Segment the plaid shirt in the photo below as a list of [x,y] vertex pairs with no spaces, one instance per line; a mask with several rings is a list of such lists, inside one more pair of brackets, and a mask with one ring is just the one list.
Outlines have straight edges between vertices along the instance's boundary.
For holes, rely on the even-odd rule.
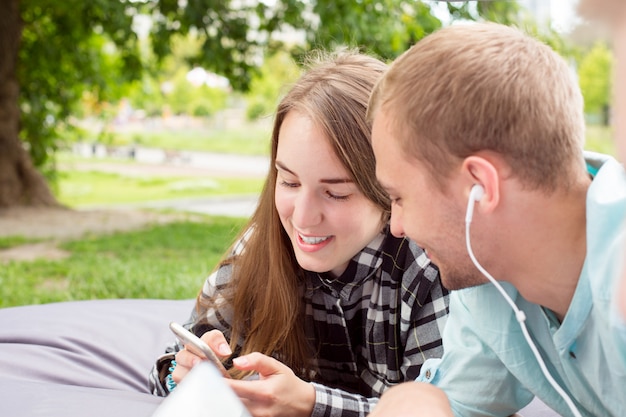
[[[369,413],[382,393],[390,386],[417,378],[424,360],[443,355],[441,336],[448,312],[448,293],[441,284],[437,268],[430,263],[423,250],[408,239],[399,239],[392,236],[387,228],[352,259],[344,273],[337,278],[307,271],[304,296],[305,312],[305,332],[312,346],[317,348],[316,364],[319,371],[313,378],[312,383],[316,391],[316,402],[311,417],[334,416],[349,417],[364,416]],[[230,278],[231,265],[221,268],[209,277],[203,288],[203,296],[217,295]],[[207,316],[210,325],[223,331],[228,338],[231,314],[226,307],[216,311],[210,311]],[[150,377],[153,394],[166,395],[163,385],[164,373],[161,368],[170,363],[162,358]],[[197,319],[194,312],[186,327],[191,327]],[[175,353],[181,346],[170,346],[167,351]],[[204,327],[195,331],[203,333],[208,329]]]

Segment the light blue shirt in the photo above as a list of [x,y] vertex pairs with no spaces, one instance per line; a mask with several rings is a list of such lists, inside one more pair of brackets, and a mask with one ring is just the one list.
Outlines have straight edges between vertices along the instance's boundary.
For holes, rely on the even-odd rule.
[[[621,165],[614,159],[586,152],[587,163],[599,169],[587,193],[587,255],[572,302],[561,325],[550,311],[527,301],[508,283],[501,284],[526,316],[526,325],[552,376],[572,399],[583,416],[626,417],[626,340],[623,322],[617,317],[613,300],[623,257],[625,228],[621,226],[626,215],[626,175]],[[433,383],[446,392],[456,416],[508,416],[520,410],[536,396],[563,416],[573,415],[566,403],[545,378],[526,340],[511,308],[492,283],[452,292],[450,298],[450,313],[443,337],[444,358],[427,360],[417,380]]]
[[[615,320],[616,335],[617,341],[615,342],[621,345],[624,346],[626,345],[626,320],[624,317],[616,315]],[[626,364],[626,349],[622,349],[620,353],[621,353],[623,364]]]
[[[614,302],[612,322],[611,325],[615,329],[616,343],[622,346],[626,346],[626,317],[623,316],[624,309],[620,309]],[[626,271],[623,269],[626,268],[626,263],[624,257],[626,250],[623,250],[618,262],[618,268],[622,274],[622,280],[626,275]],[[622,349],[620,353],[622,358],[623,363],[626,367],[626,349]],[[625,281],[620,285],[626,285]],[[622,227],[626,227],[625,223]],[[619,291],[619,287],[615,292]]]

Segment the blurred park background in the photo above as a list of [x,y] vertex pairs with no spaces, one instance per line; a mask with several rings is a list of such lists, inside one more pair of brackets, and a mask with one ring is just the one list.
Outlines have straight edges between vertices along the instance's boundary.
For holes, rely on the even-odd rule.
[[[76,211],[136,207],[145,210],[172,210],[173,205],[158,203],[204,199],[243,198],[254,199],[262,185],[267,166],[272,113],[285,88],[299,76],[303,56],[310,50],[353,46],[390,62],[427,34],[445,25],[486,20],[517,26],[549,44],[569,62],[584,94],[587,123],[586,149],[615,154],[612,138],[612,47],[606,30],[576,15],[577,0],[464,1],[460,2],[385,0],[262,0],[97,0],[91,1],[5,0],[0,11],[0,211],[64,206]],[[48,239],[68,255],[57,259],[0,260],[0,307],[90,298],[192,298],[245,221],[246,213],[232,211],[230,216],[202,214],[136,230],[59,239],[0,233],[0,252]],[[186,211],[180,204],[173,209]]]

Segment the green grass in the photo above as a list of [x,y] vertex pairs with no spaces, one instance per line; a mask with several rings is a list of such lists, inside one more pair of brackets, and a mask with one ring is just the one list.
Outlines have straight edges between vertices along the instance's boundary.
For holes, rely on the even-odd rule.
[[[208,273],[212,270],[246,220],[208,216],[203,223],[184,222],[155,226],[143,230],[104,236],[91,236],[63,244],[62,248],[70,252],[70,258],[59,260],[15,261],[0,265],[0,307],[76,300],[110,298],[152,298],[183,299],[195,297]],[[100,204],[134,202],[175,198],[259,192],[263,179],[222,179],[212,180],[193,178],[141,178],[94,172],[65,171],[60,173],[59,197],[62,202],[73,207]],[[611,130],[605,127],[590,125],[587,131],[587,149],[616,155]],[[41,240],[28,239],[18,236],[0,238],[0,249]],[[75,156],[62,156],[71,159]]]
[[64,243],[61,247],[71,253],[70,257],[60,260],[41,260],[28,262],[14,261],[4,264],[0,269],[0,307],[78,300],[114,298],[148,298],[181,299],[194,298],[208,275],[222,256],[236,234],[244,224],[244,219],[217,217],[207,217],[206,222],[183,222],[154,226],[144,230],[103,236],[92,236],[76,241]]
[[145,132],[137,133],[114,133],[110,134],[111,145],[126,145],[133,144],[164,149],[213,152],[224,153],[234,153],[246,155],[268,155],[271,131],[271,126],[246,125],[239,128],[219,129],[187,129],[172,131]]
[[93,171],[86,172],[76,171],[60,171],[58,176],[55,194],[59,201],[67,206],[75,208],[98,205],[104,205],[178,199],[194,197],[206,197],[230,195],[243,195],[258,194],[262,187],[264,178],[209,178],[187,177],[140,177]]
[[[111,145],[119,145],[140,144],[144,146],[175,150],[190,150],[225,153],[235,153],[247,155],[268,155],[271,127],[263,127],[251,125],[239,128],[195,130],[190,129],[168,132],[117,133],[111,134]],[[608,127],[594,124],[587,124],[586,148],[595,151],[615,155],[615,147],[612,137],[612,129]]]
[[0,237],[0,250],[26,244],[39,242],[41,239],[26,238],[21,236],[11,236],[7,237]]

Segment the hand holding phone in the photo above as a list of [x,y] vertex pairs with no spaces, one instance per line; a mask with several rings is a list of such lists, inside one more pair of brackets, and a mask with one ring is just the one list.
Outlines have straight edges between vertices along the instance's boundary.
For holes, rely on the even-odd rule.
[[207,359],[215,365],[225,378],[230,378],[230,376],[218,357],[209,346],[208,344],[191,332],[189,331],[179,324],[174,322],[170,322],[169,326],[172,331],[177,337],[187,350],[199,357]]

